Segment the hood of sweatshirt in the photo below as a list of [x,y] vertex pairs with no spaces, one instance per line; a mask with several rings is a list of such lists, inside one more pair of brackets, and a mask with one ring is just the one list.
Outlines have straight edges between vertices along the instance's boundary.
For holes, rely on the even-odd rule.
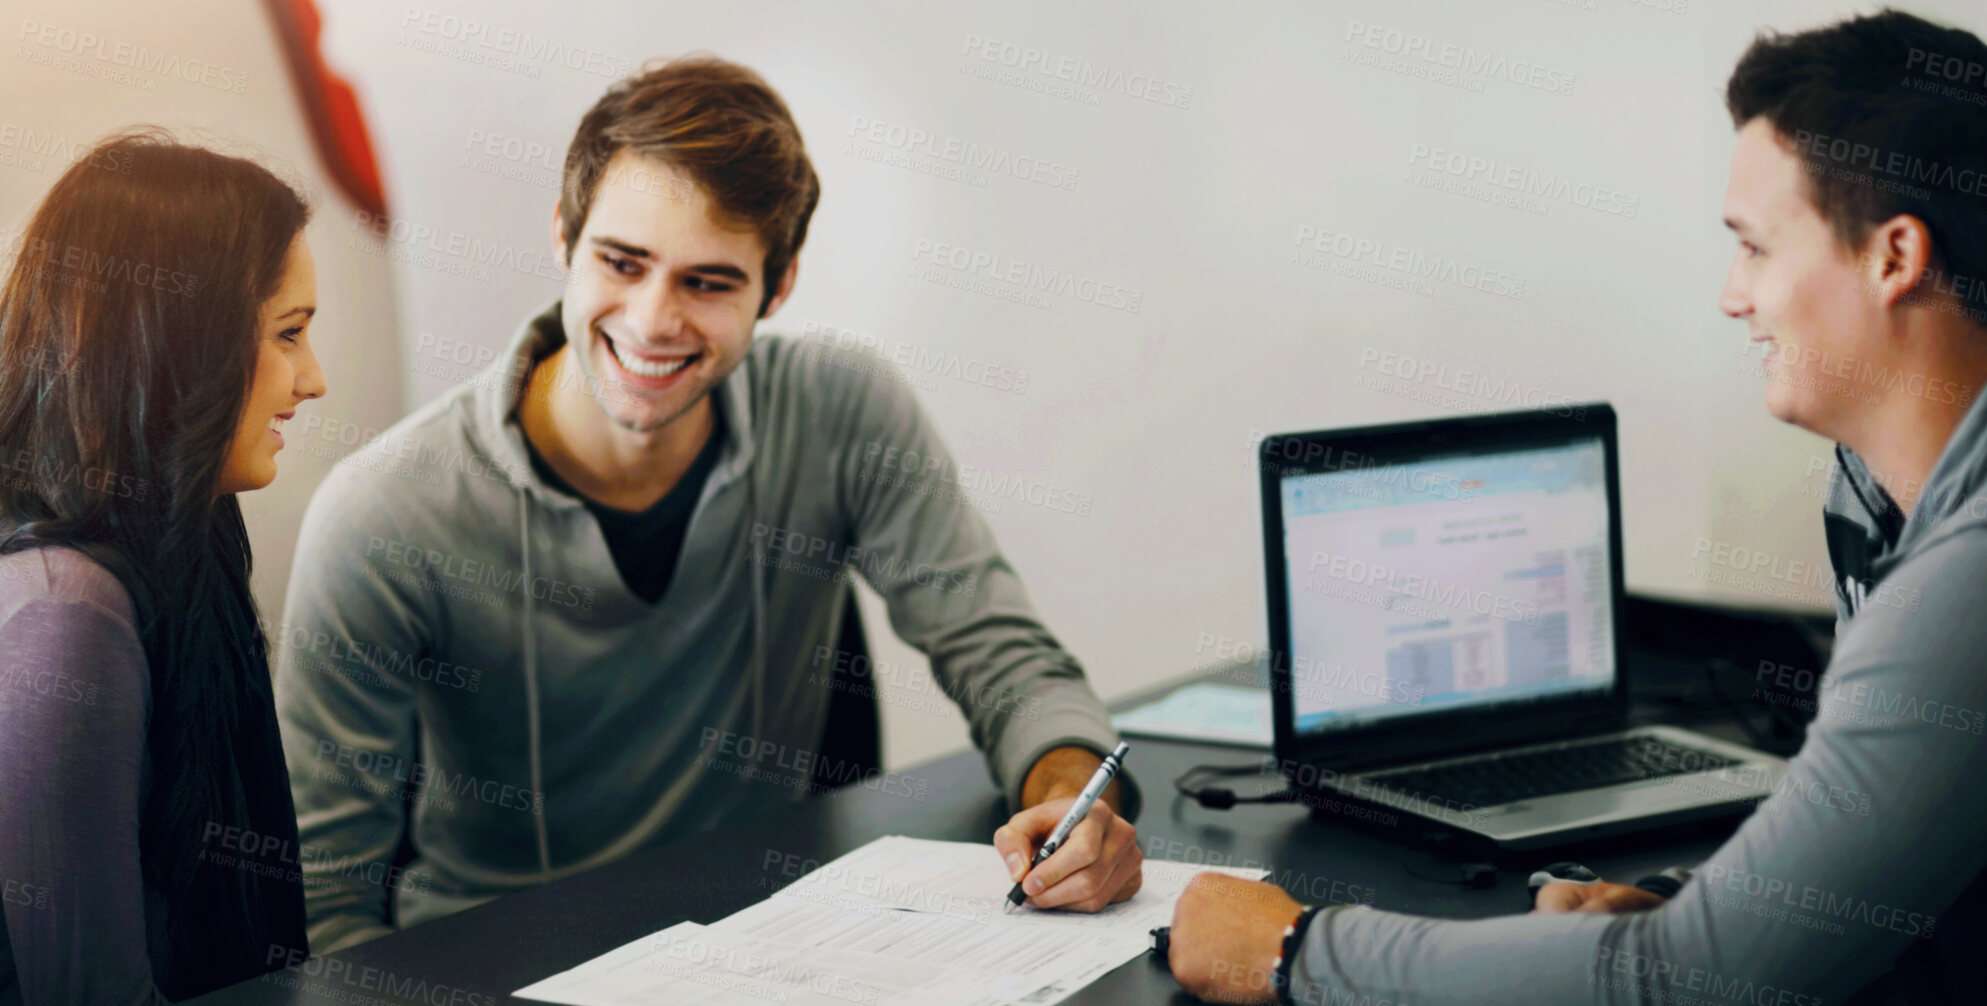
[[1824,508],[1825,535],[1836,575],[1835,590],[1839,623],[1846,623],[1871,602],[1907,607],[1910,599],[1893,596],[1883,582],[1905,558],[1954,533],[1987,523],[1987,409],[1981,404],[1984,397],[1976,394],[1923,483],[1912,513],[1906,515],[1860,457],[1844,445],[1836,445],[1836,464]]
[[[567,342],[562,323],[562,301],[555,301],[523,324],[511,340],[499,371],[506,379],[484,383],[477,388],[468,438],[501,466],[518,498],[519,551],[524,579],[531,582],[533,505],[552,510],[585,509],[581,500],[545,482],[531,463],[521,424],[512,421],[536,364],[561,348]],[[747,514],[755,513],[758,494],[751,463],[753,452],[748,368],[739,366],[712,392],[714,405],[723,412],[726,442],[710,481],[721,484],[743,477],[747,485]],[[750,737],[764,736],[765,625],[762,542],[749,531],[758,522],[750,519],[738,523],[738,546],[753,556],[748,632],[752,645],[747,692],[752,709]],[[522,615],[518,622],[527,714],[527,745],[532,793],[544,793],[544,715],[541,704],[533,592],[526,590],[521,595]],[[554,867],[544,800],[533,804],[538,860],[545,879],[551,878]]]

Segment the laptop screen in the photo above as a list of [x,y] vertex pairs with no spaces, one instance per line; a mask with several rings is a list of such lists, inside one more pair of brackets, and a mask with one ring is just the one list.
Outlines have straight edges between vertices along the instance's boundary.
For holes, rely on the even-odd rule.
[[1615,685],[1610,512],[1604,441],[1597,435],[1562,442],[1383,462],[1346,455],[1321,472],[1286,474],[1280,481],[1290,635],[1292,708],[1298,735],[1323,733],[1435,713],[1573,697],[1585,691],[1605,698]]

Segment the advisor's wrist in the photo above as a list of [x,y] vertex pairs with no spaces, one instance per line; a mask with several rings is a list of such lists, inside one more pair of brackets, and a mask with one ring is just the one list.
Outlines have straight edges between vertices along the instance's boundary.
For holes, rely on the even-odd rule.
[[1270,971],[1277,1002],[1287,1004],[1294,1003],[1291,993],[1292,972],[1297,958],[1302,952],[1303,941],[1310,925],[1324,906],[1310,905],[1302,907],[1293,919],[1277,934],[1278,940],[1277,948]]
[[[1070,745],[1052,749],[1041,756],[1030,769],[1025,779],[1022,792],[1023,808],[1058,799],[1078,797],[1104,759],[1087,748]],[[1114,778],[1098,798],[1116,812],[1122,809],[1120,780]]]

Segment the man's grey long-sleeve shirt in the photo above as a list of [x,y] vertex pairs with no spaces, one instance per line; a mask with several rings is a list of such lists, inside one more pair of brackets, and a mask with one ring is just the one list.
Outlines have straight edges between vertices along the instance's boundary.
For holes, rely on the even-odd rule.
[[[852,669],[886,701],[957,704],[997,783],[1017,808],[1026,771],[1046,750],[1070,744],[1108,753],[1116,732],[1078,665],[1043,627],[917,400],[873,358],[770,336],[758,339],[745,360],[713,393],[727,438],[690,521],[674,580],[658,604],[647,605],[624,586],[596,520],[580,501],[537,478],[513,413],[530,367],[564,342],[556,303],[521,328],[508,353],[471,383],[422,409],[340,463],[313,499],[303,523],[283,623],[269,628],[278,659],[278,706],[301,832],[312,949],[321,953],[515,889],[587,869],[638,848],[718,825],[743,808],[799,798],[821,774],[838,782],[849,775],[818,757],[838,658],[835,639],[854,574],[883,594],[896,634],[929,655],[941,693],[916,694],[902,670],[874,664]],[[893,773],[849,780],[907,801],[923,800],[925,781]],[[417,858],[395,865],[407,805]]]

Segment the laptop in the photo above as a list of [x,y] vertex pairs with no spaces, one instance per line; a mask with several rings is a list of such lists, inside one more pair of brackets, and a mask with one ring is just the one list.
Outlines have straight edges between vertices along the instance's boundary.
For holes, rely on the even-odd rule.
[[1615,412],[1604,403],[1265,437],[1258,451],[1265,535],[1275,756],[1284,776],[1316,807],[1350,796],[1367,818],[1379,807],[1512,851],[1530,850],[1746,811],[1773,792],[1786,775],[1784,760],[1699,733],[1667,726],[1629,727],[1624,662],[1624,589]]

